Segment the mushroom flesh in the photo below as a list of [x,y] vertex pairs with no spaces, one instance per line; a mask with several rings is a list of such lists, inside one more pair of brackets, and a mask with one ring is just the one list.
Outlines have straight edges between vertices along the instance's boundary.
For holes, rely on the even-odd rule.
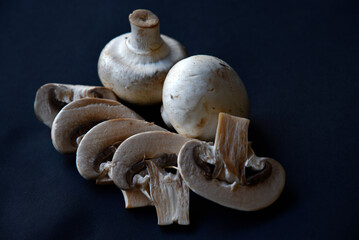
[[98,63],[98,74],[104,86],[110,88],[116,93],[118,97],[133,104],[147,105],[161,102],[163,82],[169,69],[178,61],[186,57],[187,54],[183,46],[175,40],[167,36],[160,34],[159,25],[160,25],[158,17],[149,10],[140,9],[134,11],[129,17],[131,28],[131,32],[119,36],[110,41],[101,52]]
[[[98,124],[85,134],[78,147],[76,155],[76,160],[77,168],[82,177],[89,180],[95,179],[97,184],[112,184],[112,181],[108,175],[108,172],[112,165],[112,158],[117,148],[124,140],[133,135],[141,132],[154,131],[166,131],[166,130],[154,124],[142,120],[130,119],[112,119]],[[122,190],[125,200],[125,204],[126,208],[131,208],[152,205],[151,201],[140,191],[130,191]]]
[[36,94],[34,105],[35,114],[41,122],[50,127],[51,127],[54,119],[58,113],[64,106],[73,101],[84,98],[101,98],[113,100],[117,100],[116,96],[110,89],[103,87],[94,86],[74,85],[66,84],[48,83],[39,88]]
[[226,114],[220,112],[215,142],[214,145],[196,140],[192,140],[186,143],[182,148],[179,154],[178,160],[179,170],[184,180],[191,190],[204,197],[220,204],[224,206],[240,210],[249,211],[259,210],[268,206],[274,202],[282,192],[285,182],[285,172],[282,166],[276,160],[269,158],[260,158],[255,155],[247,139],[249,120],[244,118],[236,117]]
[[115,152],[109,174],[115,184],[121,189],[130,191],[135,190],[141,190],[153,203],[156,208],[159,225],[167,225],[176,222],[183,225],[189,224],[189,190],[176,168],[177,162],[177,155],[183,144],[190,140],[184,136],[172,133],[160,131],[153,131],[151,132],[139,133],[125,140]]
[[[167,75],[164,83],[163,92],[163,116],[166,116],[171,124],[177,132],[186,136],[203,140],[210,141],[214,140],[218,118],[218,113],[223,112],[242,117],[248,117],[249,111],[249,102],[245,86],[235,71],[225,62],[215,57],[204,55],[197,55],[186,58],[180,61],[173,66]],[[168,121],[164,117],[164,122]]]
[[99,123],[111,119],[124,118],[143,119],[139,115],[119,102],[105,99],[85,98],[72,102],[64,107],[58,114],[55,119],[52,126],[51,136],[54,147],[61,153],[71,153],[76,151],[79,143],[86,132]]

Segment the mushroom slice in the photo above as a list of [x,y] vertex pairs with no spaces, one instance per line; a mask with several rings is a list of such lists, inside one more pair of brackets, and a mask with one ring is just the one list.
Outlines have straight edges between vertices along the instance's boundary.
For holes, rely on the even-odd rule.
[[[142,120],[130,119],[113,119],[101,123],[95,126],[85,134],[78,147],[76,159],[77,168],[82,177],[89,180],[96,179],[96,184],[112,184],[112,181],[107,174],[112,163],[112,158],[117,148],[124,140],[133,135],[138,133],[150,131],[166,131],[166,130],[154,124]],[[123,190],[122,192],[124,196],[126,208],[142,207],[151,205],[151,201],[140,191],[127,191]]]
[[99,123],[110,119],[123,118],[143,119],[139,115],[119,102],[105,99],[88,98],[82,99],[73,102],[64,107],[58,114],[55,119],[52,126],[51,136],[54,147],[61,153],[70,153],[75,152],[84,134]]
[[101,123],[95,126],[85,134],[78,147],[76,159],[77,167],[78,171],[84,178],[89,180],[96,179],[97,184],[109,181],[113,181],[108,176],[106,171],[108,170],[105,165],[105,163],[111,165],[112,158],[118,146],[127,138],[138,133],[150,131],[166,131],[166,130],[154,124],[142,120],[130,119],[112,119]]
[[113,100],[117,100],[116,96],[109,88],[93,86],[76,85],[64,84],[48,83],[39,88],[36,94],[34,105],[35,114],[41,122],[50,127],[51,127],[54,119],[60,110],[66,105],[71,102],[79,99],[91,97],[92,98],[101,98]]
[[258,210],[266,207],[273,203],[279,196],[283,189],[285,182],[285,172],[282,166],[278,162],[273,159],[267,158],[260,158],[255,155],[247,139],[247,135],[249,120],[242,118],[220,113],[216,136],[216,141],[214,146],[207,143],[196,140],[188,141],[182,148],[179,154],[178,161],[179,170],[184,180],[191,190],[206,198],[224,206],[239,210],[250,211]]
[[153,131],[151,132],[139,133],[125,140],[115,152],[109,174],[115,184],[120,188],[124,190],[140,189],[155,205],[158,216],[158,225],[167,225],[177,221],[180,224],[189,224],[189,216],[188,212],[189,200],[189,192],[178,172],[174,174],[164,170],[170,168],[176,168],[177,158],[178,153],[184,143],[190,140],[184,136],[172,133],[160,131]]

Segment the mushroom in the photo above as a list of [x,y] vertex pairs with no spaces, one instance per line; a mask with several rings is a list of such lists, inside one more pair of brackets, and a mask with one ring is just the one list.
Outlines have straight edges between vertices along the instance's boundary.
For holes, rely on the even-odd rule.
[[113,100],[117,100],[116,96],[110,89],[103,87],[65,84],[49,83],[39,88],[36,94],[34,105],[35,114],[41,122],[50,127],[51,127],[54,119],[60,110],[66,105],[71,102],[79,99],[91,97],[92,98],[101,98]]
[[101,52],[98,63],[98,74],[104,86],[111,89],[122,99],[131,103],[143,105],[154,104],[161,102],[163,82],[169,69],[178,61],[186,57],[187,54],[183,46],[175,40],[167,36],[160,34],[158,17],[149,10],[139,9],[129,15],[129,19],[131,27],[131,32],[119,36],[110,41]]
[[115,152],[109,174],[115,184],[120,188],[127,191],[140,190],[152,201],[156,208],[159,225],[167,225],[176,222],[181,225],[185,225],[189,224],[189,215],[188,211],[189,205],[189,190],[176,169],[178,153],[184,143],[190,140],[184,136],[172,133],[160,131],[153,131],[151,132],[139,133],[125,140]]
[[179,154],[178,159],[179,170],[184,180],[191,190],[206,198],[224,206],[239,210],[250,211],[258,210],[266,207],[273,203],[279,196],[283,189],[285,182],[285,172],[282,166],[276,160],[269,158],[260,158],[255,155],[247,139],[249,120],[242,118],[220,113],[215,142],[214,146],[210,144],[196,140],[192,140],[186,143],[182,148]]
[[53,144],[57,151],[64,153],[70,153],[75,152],[84,134],[99,123],[110,119],[123,118],[143,119],[139,115],[119,102],[105,99],[85,98],[72,102],[64,107],[58,114],[54,120],[52,127],[51,136]]
[[[130,119],[113,119],[101,123],[95,126],[85,134],[78,147],[76,158],[77,168],[82,177],[89,180],[96,179],[96,184],[108,184],[113,182],[108,176],[108,172],[112,164],[112,158],[117,148],[124,140],[133,135],[141,132],[154,131],[166,131],[166,130],[154,124],[142,120]],[[131,208],[152,205],[151,201],[140,191],[128,191],[122,190],[125,200],[125,208]]]
[[213,141],[218,120],[218,113],[223,112],[242,117],[248,117],[249,111],[249,101],[245,87],[238,75],[227,63],[215,57],[204,55],[197,55],[186,58],[180,61],[173,66],[166,77],[163,89],[163,111],[162,116],[166,116],[168,120],[164,118],[164,122],[169,121],[177,132],[188,137],[197,138],[208,141]]

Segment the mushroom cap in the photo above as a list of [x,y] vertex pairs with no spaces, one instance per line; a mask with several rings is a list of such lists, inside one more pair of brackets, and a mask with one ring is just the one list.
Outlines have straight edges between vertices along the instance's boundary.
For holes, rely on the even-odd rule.
[[[98,73],[103,85],[111,89],[116,93],[118,97],[130,103],[142,105],[155,104],[161,102],[163,82],[170,68],[177,62],[187,56],[185,49],[179,42],[165,35],[158,35],[161,41],[160,47],[147,52],[137,51],[128,44],[132,33],[126,33],[115,38],[108,43],[101,52],[98,63]],[[155,18],[150,15],[151,21],[145,21],[152,26],[147,26],[143,22],[137,21],[140,15],[135,12],[130,17],[131,24],[139,28],[138,32],[143,34],[138,34],[138,38],[145,35],[144,29],[159,27],[159,23],[156,23]]]
[[36,94],[34,105],[35,114],[41,122],[50,127],[51,127],[54,119],[60,110],[67,104],[75,100],[83,98],[91,97],[102,98],[106,99],[117,100],[116,96],[110,89],[103,87],[65,84],[49,83],[39,88]]
[[130,168],[137,163],[145,158],[147,159],[156,157],[160,153],[178,154],[183,144],[190,140],[190,139],[178,134],[168,132],[160,131],[153,131],[136,134],[128,138],[119,146],[114,155],[112,162],[113,166],[111,169],[110,175],[114,183],[120,188],[126,190],[133,188],[127,181],[127,173]]
[[241,185],[237,182],[229,183],[215,179],[211,179],[205,176],[202,169],[193,161],[193,150],[197,147],[206,144],[197,140],[191,140],[184,145],[180,151],[178,158],[178,162],[179,170],[184,180],[191,190],[203,197],[204,197],[221,205],[238,210],[249,211],[259,210],[272,204],[280,195],[284,187],[285,181],[285,172],[281,164],[273,159],[267,158],[264,159],[272,166],[271,175],[264,180],[254,185]]
[[236,116],[247,117],[249,113],[249,101],[245,86],[235,71],[225,62],[215,57],[204,55],[197,55],[186,58],[180,61],[173,66],[166,77],[163,89],[163,105],[165,113],[168,119],[177,132],[189,137],[210,141],[214,140],[218,119],[218,112],[224,112]]
[[87,99],[82,99],[72,102],[66,106],[59,112],[54,121],[52,127],[51,136],[54,147],[61,153],[70,153],[75,152],[78,146],[77,141],[76,143],[78,137],[84,134],[94,126],[99,123],[111,119],[124,118],[143,119],[139,115],[119,102],[104,99],[86,98]]
[[141,132],[154,131],[166,131],[166,130],[154,124],[142,120],[130,119],[115,119],[111,120],[105,121],[97,125],[87,132],[78,146],[76,160],[77,168],[82,177],[89,179],[95,179],[102,175],[99,168],[102,160],[99,158],[104,151],[116,143],[117,146],[127,138],[133,135]]

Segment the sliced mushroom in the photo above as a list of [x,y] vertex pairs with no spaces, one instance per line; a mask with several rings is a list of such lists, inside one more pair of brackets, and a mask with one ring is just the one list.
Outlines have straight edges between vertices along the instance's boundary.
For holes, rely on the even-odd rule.
[[66,105],[71,102],[79,99],[91,97],[92,98],[101,98],[113,100],[117,100],[116,95],[109,89],[104,87],[90,86],[77,85],[63,84],[50,83],[44,85],[37,90],[34,106],[35,113],[39,120],[49,127],[51,127],[54,119],[60,110]]
[[179,170],[184,180],[191,190],[208,199],[230,208],[247,211],[255,211],[266,207],[273,203],[279,196],[283,189],[285,182],[285,172],[282,166],[278,162],[273,159],[267,158],[258,158],[254,153],[247,139],[247,135],[249,120],[220,113],[216,136],[215,146],[196,140],[188,141],[182,148],[179,154],[178,160]]
[[145,9],[137,9],[129,17],[131,28],[131,32],[120,35],[109,42],[102,51],[98,63],[98,73],[103,85],[110,88],[122,99],[134,104],[146,105],[160,103],[162,98],[162,89],[164,80],[170,68],[178,61],[186,57],[187,54],[183,46],[177,41],[165,35],[160,35],[160,23],[158,17],[150,11]]
[[58,114],[55,119],[52,126],[51,136],[54,147],[61,153],[70,153],[75,152],[84,134],[99,123],[110,119],[123,118],[143,119],[139,115],[119,102],[103,99],[88,98],[82,99],[73,102],[64,107]]
[[164,170],[172,167],[176,169],[177,155],[183,144],[190,140],[183,136],[172,133],[159,131],[140,133],[126,139],[119,147],[116,151],[112,161],[113,166],[110,170],[109,174],[115,184],[120,188],[124,190],[140,189],[152,201],[156,208],[158,216],[158,225],[167,225],[176,222],[179,224],[189,224],[188,204],[189,198],[189,191],[183,182],[178,172],[174,173]]
[[[96,178],[96,184],[111,184],[112,180],[108,177],[108,172],[112,164],[112,158],[117,148],[124,140],[133,135],[138,133],[150,131],[166,131],[166,130],[154,124],[142,120],[130,119],[112,119],[98,124],[85,134],[78,147],[76,160],[78,172],[85,178],[91,180]],[[151,205],[151,201],[140,191],[134,191],[122,191],[125,199],[125,204],[126,208],[131,208]]]
[[159,167],[155,162],[151,161],[146,161],[147,168],[150,178],[150,195],[157,212],[158,220],[158,225],[168,225],[176,222],[181,225],[189,225],[189,189],[182,179],[182,177],[177,170],[175,174],[164,171],[166,170]]

